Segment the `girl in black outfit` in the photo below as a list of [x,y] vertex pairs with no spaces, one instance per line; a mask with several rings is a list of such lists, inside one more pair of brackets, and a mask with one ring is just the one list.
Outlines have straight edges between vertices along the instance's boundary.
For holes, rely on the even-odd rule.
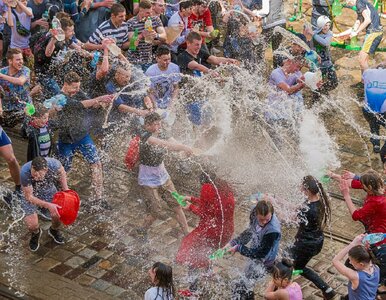
[[300,221],[298,231],[295,238],[295,243],[291,250],[294,261],[294,268],[297,270],[303,270],[302,276],[311,281],[323,292],[324,299],[332,299],[336,294],[334,290],[325,282],[322,280],[316,272],[306,266],[310,260],[320,252],[323,246],[324,237],[323,228],[331,219],[331,212],[329,199],[323,188],[322,184],[315,179],[314,177],[309,175],[303,178],[302,185],[302,191],[307,198],[304,209],[301,209],[298,214],[298,217]]

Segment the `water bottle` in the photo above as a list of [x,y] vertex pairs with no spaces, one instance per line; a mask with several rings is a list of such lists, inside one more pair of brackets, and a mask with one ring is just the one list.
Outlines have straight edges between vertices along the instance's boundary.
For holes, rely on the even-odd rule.
[[176,192],[171,192],[172,195],[182,207],[186,207],[187,206],[187,202],[184,200],[185,196],[181,195]]
[[209,259],[212,260],[220,259],[224,257],[225,255],[230,253],[229,249],[225,249],[221,248],[217,250],[209,256]]
[[363,244],[367,244],[367,243],[371,245],[374,244],[378,243],[382,241],[386,238],[386,234],[382,233],[371,233],[373,234],[368,234],[363,238],[362,242]]
[[44,101],[43,106],[47,108],[47,109],[51,109],[53,105],[57,106],[61,108],[66,104],[67,100],[66,96],[62,94],[59,94],[52,97],[51,98]]
[[193,76],[196,77],[201,77],[202,75],[201,71],[197,70],[193,70]]
[[99,59],[101,55],[102,54],[98,51],[94,51],[93,53],[93,57],[90,63],[91,68],[95,69],[99,61]]
[[339,0],[334,0],[332,4],[332,14],[335,16],[340,16],[342,14],[342,10],[343,6],[340,2]]
[[[152,20],[149,16],[145,22],[144,26],[145,30],[149,31],[147,32],[152,32],[153,30],[152,24]],[[150,43],[150,45],[153,41],[153,38],[151,37],[145,37],[145,41],[146,43]]]
[[130,40],[130,43],[129,50],[134,51],[136,51],[137,46],[136,45],[136,41],[138,40],[138,36],[139,34],[137,27],[134,32],[133,36]]
[[51,24],[52,26],[52,30],[57,34],[54,34],[57,41],[64,41],[65,37],[65,35],[63,29],[61,28],[61,24],[59,19],[55,16],[54,17]]
[[313,70],[317,69],[318,63],[318,56],[316,52],[312,50],[306,52],[305,57],[309,65],[311,71],[315,71]]

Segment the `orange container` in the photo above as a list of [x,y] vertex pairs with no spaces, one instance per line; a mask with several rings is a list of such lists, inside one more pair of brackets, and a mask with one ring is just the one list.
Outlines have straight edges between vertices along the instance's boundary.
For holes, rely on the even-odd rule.
[[75,191],[71,190],[62,191],[55,193],[52,203],[59,205],[62,208],[58,208],[58,212],[60,216],[60,219],[63,224],[68,225],[74,223],[77,217],[80,206],[80,199],[78,195]]

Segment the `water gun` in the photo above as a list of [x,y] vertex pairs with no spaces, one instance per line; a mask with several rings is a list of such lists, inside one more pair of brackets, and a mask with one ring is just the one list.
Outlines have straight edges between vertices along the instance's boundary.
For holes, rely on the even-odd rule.
[[185,200],[185,196],[181,195],[176,192],[171,192],[171,194],[182,207],[186,207],[187,206],[187,202]]
[[27,115],[31,117],[36,111],[36,110],[33,104],[29,103],[26,103],[25,112]]
[[48,109],[52,108],[53,105],[60,107],[62,107],[66,104],[67,100],[66,96],[62,94],[59,94],[54,96],[49,99],[45,100],[43,103],[44,107],[45,107]]
[[212,260],[220,259],[224,257],[226,255],[232,253],[229,250],[229,248],[225,249],[221,248],[217,250],[209,256],[209,259]]
[[292,273],[292,275],[296,276],[297,275],[301,275],[303,272],[303,270],[293,270]]
[[91,60],[90,65],[93,69],[95,69],[98,63],[99,59],[101,55],[102,54],[98,51],[94,51],[93,55],[93,59]]

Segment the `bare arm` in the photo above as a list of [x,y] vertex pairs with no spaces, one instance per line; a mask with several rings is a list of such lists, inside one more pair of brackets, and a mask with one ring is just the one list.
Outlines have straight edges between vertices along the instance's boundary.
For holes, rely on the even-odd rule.
[[295,93],[299,91],[304,87],[304,83],[300,82],[293,86],[289,86],[287,83],[283,82],[282,82],[277,85],[278,88],[284,91],[288,94],[290,95]]
[[58,172],[59,172],[60,177],[59,180],[62,190],[65,191],[69,189],[68,187],[67,180],[67,176],[63,166],[61,166]]
[[371,13],[369,8],[365,8],[367,9],[362,12],[362,15],[364,19],[364,20],[359,26],[356,30],[355,28],[354,31],[358,34],[368,26],[371,22]]
[[13,27],[14,26],[12,14],[12,10],[11,12],[12,8],[9,6],[8,5],[7,18],[7,23],[9,27]]
[[166,33],[166,32],[163,26],[160,26],[156,28],[156,32],[158,33],[158,39],[163,42],[166,41],[167,36]]
[[108,74],[109,68],[109,59],[107,46],[104,50],[103,59],[101,66],[97,69],[96,75],[96,79],[99,80],[101,79]]
[[275,292],[275,286],[273,282],[274,281],[271,281],[268,286],[265,292],[264,297],[265,299],[270,300],[274,300],[278,299],[285,300],[290,300],[288,292],[284,289],[277,289]]
[[45,56],[47,57],[51,57],[55,49],[55,47],[56,39],[53,37],[52,36],[49,42],[46,47],[45,52]]
[[150,137],[149,137],[147,141],[151,144],[160,146],[172,151],[184,151],[190,153],[192,152],[192,149],[189,147],[185,145],[178,143],[177,143],[172,140],[173,141],[169,141],[163,140],[152,136]]
[[190,63],[189,61],[188,68],[192,70],[197,70],[206,74],[207,73],[209,73],[210,69],[206,67],[205,66],[200,64],[195,61],[191,61]]
[[355,210],[357,209],[353,203],[349,192],[349,183],[347,180],[341,179],[340,180],[340,184],[339,182],[340,189],[343,195],[346,205],[347,206],[351,216],[352,216]]
[[31,9],[24,5],[21,1],[17,0],[17,4],[28,17],[33,17],[32,9]]
[[17,77],[13,77],[8,75],[2,74],[0,74],[0,79],[6,80],[7,81],[13,84],[21,86],[23,85],[27,82],[28,78],[24,76]]
[[103,45],[101,44],[95,44],[88,42],[86,42],[83,47],[84,49],[92,51],[97,50],[103,50]]
[[239,61],[235,59],[222,57],[218,57],[213,55],[210,55],[207,60],[207,62],[211,64],[218,65],[227,63],[230,64],[234,64],[238,65],[239,63]]
[[86,100],[81,101],[82,105],[86,108],[97,108],[101,106],[104,103],[108,104],[112,102],[115,95],[102,95],[104,96],[97,97],[92,99]]

